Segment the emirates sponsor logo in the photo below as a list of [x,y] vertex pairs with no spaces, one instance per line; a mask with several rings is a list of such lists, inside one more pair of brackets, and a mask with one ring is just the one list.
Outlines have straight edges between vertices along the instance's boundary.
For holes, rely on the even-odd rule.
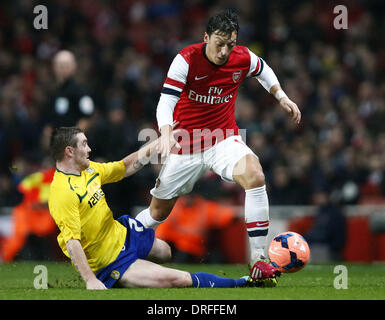
[[188,96],[189,99],[196,102],[208,104],[218,104],[227,103],[233,98],[233,94],[223,95],[221,95],[223,91],[223,89],[216,87],[209,87],[209,89],[207,95],[203,94],[200,94],[195,91],[190,89]]

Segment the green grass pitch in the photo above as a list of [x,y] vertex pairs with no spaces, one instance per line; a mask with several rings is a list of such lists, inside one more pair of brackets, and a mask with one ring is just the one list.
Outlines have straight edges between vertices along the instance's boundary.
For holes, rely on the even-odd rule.
[[[239,288],[227,289],[211,288],[203,289],[189,288],[167,289],[113,289],[105,291],[91,291],[85,290],[85,285],[78,274],[68,262],[17,262],[9,264],[0,264],[0,300],[357,300],[385,300],[385,264],[343,264],[347,269],[347,289],[336,289],[333,284],[341,273],[335,273],[336,265],[328,264],[309,264],[301,271],[291,274],[282,274],[277,287],[273,288]],[[193,272],[208,272],[227,277],[239,277],[247,274],[247,267],[243,265],[200,265],[169,265],[169,266]],[[34,289],[34,280],[38,275],[33,272],[36,265],[44,265],[48,272],[48,289]]]

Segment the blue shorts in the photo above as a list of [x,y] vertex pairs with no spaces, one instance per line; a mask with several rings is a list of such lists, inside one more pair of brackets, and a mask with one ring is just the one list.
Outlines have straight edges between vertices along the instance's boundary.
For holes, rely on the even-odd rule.
[[121,251],[117,258],[107,266],[97,272],[96,277],[105,284],[107,288],[112,288],[115,284],[122,276],[132,263],[139,259],[145,259],[148,255],[153,245],[155,236],[153,228],[145,228],[139,221],[134,219],[127,215],[124,215],[117,219],[119,222],[127,228],[127,234],[125,242]]

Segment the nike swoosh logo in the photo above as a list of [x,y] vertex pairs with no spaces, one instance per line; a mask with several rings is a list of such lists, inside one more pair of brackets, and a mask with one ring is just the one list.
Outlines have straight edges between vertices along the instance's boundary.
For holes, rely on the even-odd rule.
[[207,75],[200,77],[195,76],[195,80],[201,80],[209,76]]

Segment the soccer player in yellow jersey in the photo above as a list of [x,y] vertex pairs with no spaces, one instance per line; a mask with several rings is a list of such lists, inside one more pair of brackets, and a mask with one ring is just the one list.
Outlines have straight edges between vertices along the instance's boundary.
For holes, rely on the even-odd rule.
[[60,230],[58,238],[58,243],[65,255],[69,257],[85,282],[87,289],[106,289],[114,286],[131,287],[233,287],[247,286],[256,284],[248,277],[237,279],[222,278],[208,273],[193,273],[164,267],[154,262],[165,262],[171,258],[171,250],[167,243],[154,237],[154,230],[150,228],[144,228],[140,222],[126,215],[115,220],[111,211],[107,204],[102,188],[103,184],[116,182],[135,173],[148,161],[151,155],[156,153],[158,139],[119,161],[106,163],[99,163],[88,160],[91,150],[88,145],[86,135],[77,127],[63,127],[54,130],[50,143],[51,152],[56,162],[56,171],[50,188],[49,203],[49,210]]

